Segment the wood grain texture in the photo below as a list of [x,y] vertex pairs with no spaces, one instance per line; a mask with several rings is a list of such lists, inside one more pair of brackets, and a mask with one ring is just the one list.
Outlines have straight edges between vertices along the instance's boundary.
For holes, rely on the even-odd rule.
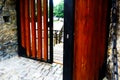
[[106,45],[106,41],[107,25],[107,18],[108,4],[108,0],[75,0],[75,28],[74,33],[75,31],[74,44],[74,79],[72,80],[100,80],[98,79],[99,75],[99,72],[102,67],[104,61]]
[[43,18],[44,22],[43,20],[44,28],[44,60],[47,61],[48,55],[48,29],[47,22],[48,16],[48,12],[47,3],[48,5],[47,0],[43,0]]
[[37,6],[38,8],[37,12],[38,10],[37,14],[38,13],[37,19],[38,25],[38,51],[37,55],[38,59],[42,59],[42,7],[41,0],[37,0],[38,2],[37,1],[38,4]]
[[32,51],[32,58],[35,58],[36,56],[36,29],[35,16],[35,0],[30,0],[31,2],[30,1],[31,6],[30,10],[31,8],[31,25],[32,29],[31,27],[32,31],[32,43],[31,47]]
[[25,32],[26,36],[25,34],[26,42],[26,51],[28,58],[31,54],[31,50],[30,41],[31,40],[30,37],[30,23],[29,10],[29,0],[25,0],[25,6],[24,4],[25,12]]
[[20,0],[20,21],[21,33],[21,44],[24,49],[25,47],[25,20],[24,7],[24,0]]

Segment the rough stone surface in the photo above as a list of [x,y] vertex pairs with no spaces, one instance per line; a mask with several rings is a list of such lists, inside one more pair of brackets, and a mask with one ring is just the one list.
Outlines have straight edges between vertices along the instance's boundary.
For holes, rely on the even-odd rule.
[[21,57],[14,56],[16,57],[13,57],[9,59],[5,60],[1,62],[0,63],[0,80],[63,80],[62,76],[63,74],[63,65],[54,63],[52,64],[50,64],[42,62],[36,61],[29,59]]
[[17,32],[16,17],[16,9],[15,11],[16,3],[15,4],[16,0],[0,0],[0,60],[4,60],[13,56],[13,55],[17,55]]
[[[111,29],[109,35],[110,33],[109,37],[109,41],[108,52],[108,56],[107,63],[108,61],[107,67],[108,71],[107,69],[107,76],[108,80],[113,80],[112,77],[113,77],[112,72],[113,74],[113,67],[114,67],[113,63],[113,59],[111,58],[113,58],[112,51],[112,46],[113,48],[112,43],[112,38],[110,37],[112,37],[111,33],[112,35],[112,31]],[[117,2],[118,6],[118,10],[119,8],[118,13],[118,19],[117,32],[117,47],[116,45],[117,49],[117,57],[118,71],[117,69],[118,73],[118,80],[120,80],[120,0],[118,0],[118,4]]]
[[117,40],[117,44],[118,56],[118,73],[119,79],[118,80],[120,79],[120,0],[119,1],[119,21],[117,35],[118,33]]

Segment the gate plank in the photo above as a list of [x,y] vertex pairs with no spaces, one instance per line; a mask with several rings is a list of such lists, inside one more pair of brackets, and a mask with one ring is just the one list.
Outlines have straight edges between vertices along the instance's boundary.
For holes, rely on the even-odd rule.
[[48,15],[47,12],[48,12],[47,8],[48,10],[47,5],[47,0],[43,0],[43,12],[44,22],[43,20],[44,24],[44,60],[47,61],[48,55],[48,30],[47,23]]
[[32,47],[31,45],[32,53],[32,58],[35,58],[36,56],[36,30],[35,17],[35,0],[30,0],[31,8],[31,22],[32,36]]
[[42,9],[41,0],[37,0],[37,4],[38,2],[37,6],[38,10],[37,8],[37,14],[39,15],[37,15],[38,29],[38,51],[37,55],[38,59],[42,59]]
[[99,80],[99,72],[101,72],[102,68],[105,58],[106,45],[107,35],[106,36],[107,30],[107,21],[108,5],[108,1],[110,0],[76,0],[75,7],[75,27],[74,48],[74,80]]
[[25,24],[25,20],[24,9],[24,0],[20,0],[20,21],[21,25],[20,23],[21,29],[21,44],[24,49],[25,47],[25,26],[24,28]]
[[25,10],[25,32],[26,36],[25,34],[26,40],[26,52],[28,57],[30,57],[31,53],[30,40],[30,24],[29,11],[29,0],[25,0],[25,8],[24,6]]

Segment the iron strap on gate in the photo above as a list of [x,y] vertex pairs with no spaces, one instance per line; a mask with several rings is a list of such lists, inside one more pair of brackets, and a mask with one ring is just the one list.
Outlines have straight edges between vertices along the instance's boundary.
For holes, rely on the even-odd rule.
[[49,25],[50,29],[50,58],[49,62],[52,63],[53,61],[53,0],[49,0],[49,6],[50,4],[49,9],[49,15],[50,21]]
[[117,53],[117,49],[116,45],[117,41],[116,43],[117,39],[117,30],[116,32],[117,28],[117,0],[112,0],[112,10],[111,8],[112,12],[112,17],[111,22],[112,20],[112,26],[111,24],[112,28],[112,32],[113,30],[112,35],[112,54],[113,66],[112,79],[113,80],[118,80],[118,64],[117,60],[118,62]]

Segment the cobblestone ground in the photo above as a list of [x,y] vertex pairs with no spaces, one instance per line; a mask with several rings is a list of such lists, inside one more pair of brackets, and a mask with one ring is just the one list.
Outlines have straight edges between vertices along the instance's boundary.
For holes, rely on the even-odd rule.
[[36,61],[29,59],[21,57],[16,56],[10,59],[5,60],[0,62],[0,80],[64,80],[62,79],[63,69],[63,65],[54,63],[52,64],[50,64],[42,62]]
[[53,51],[54,49],[54,54],[53,52],[54,55],[53,60],[54,58],[54,62],[58,63],[63,64],[63,43],[59,43],[61,44],[57,44],[55,45]]

